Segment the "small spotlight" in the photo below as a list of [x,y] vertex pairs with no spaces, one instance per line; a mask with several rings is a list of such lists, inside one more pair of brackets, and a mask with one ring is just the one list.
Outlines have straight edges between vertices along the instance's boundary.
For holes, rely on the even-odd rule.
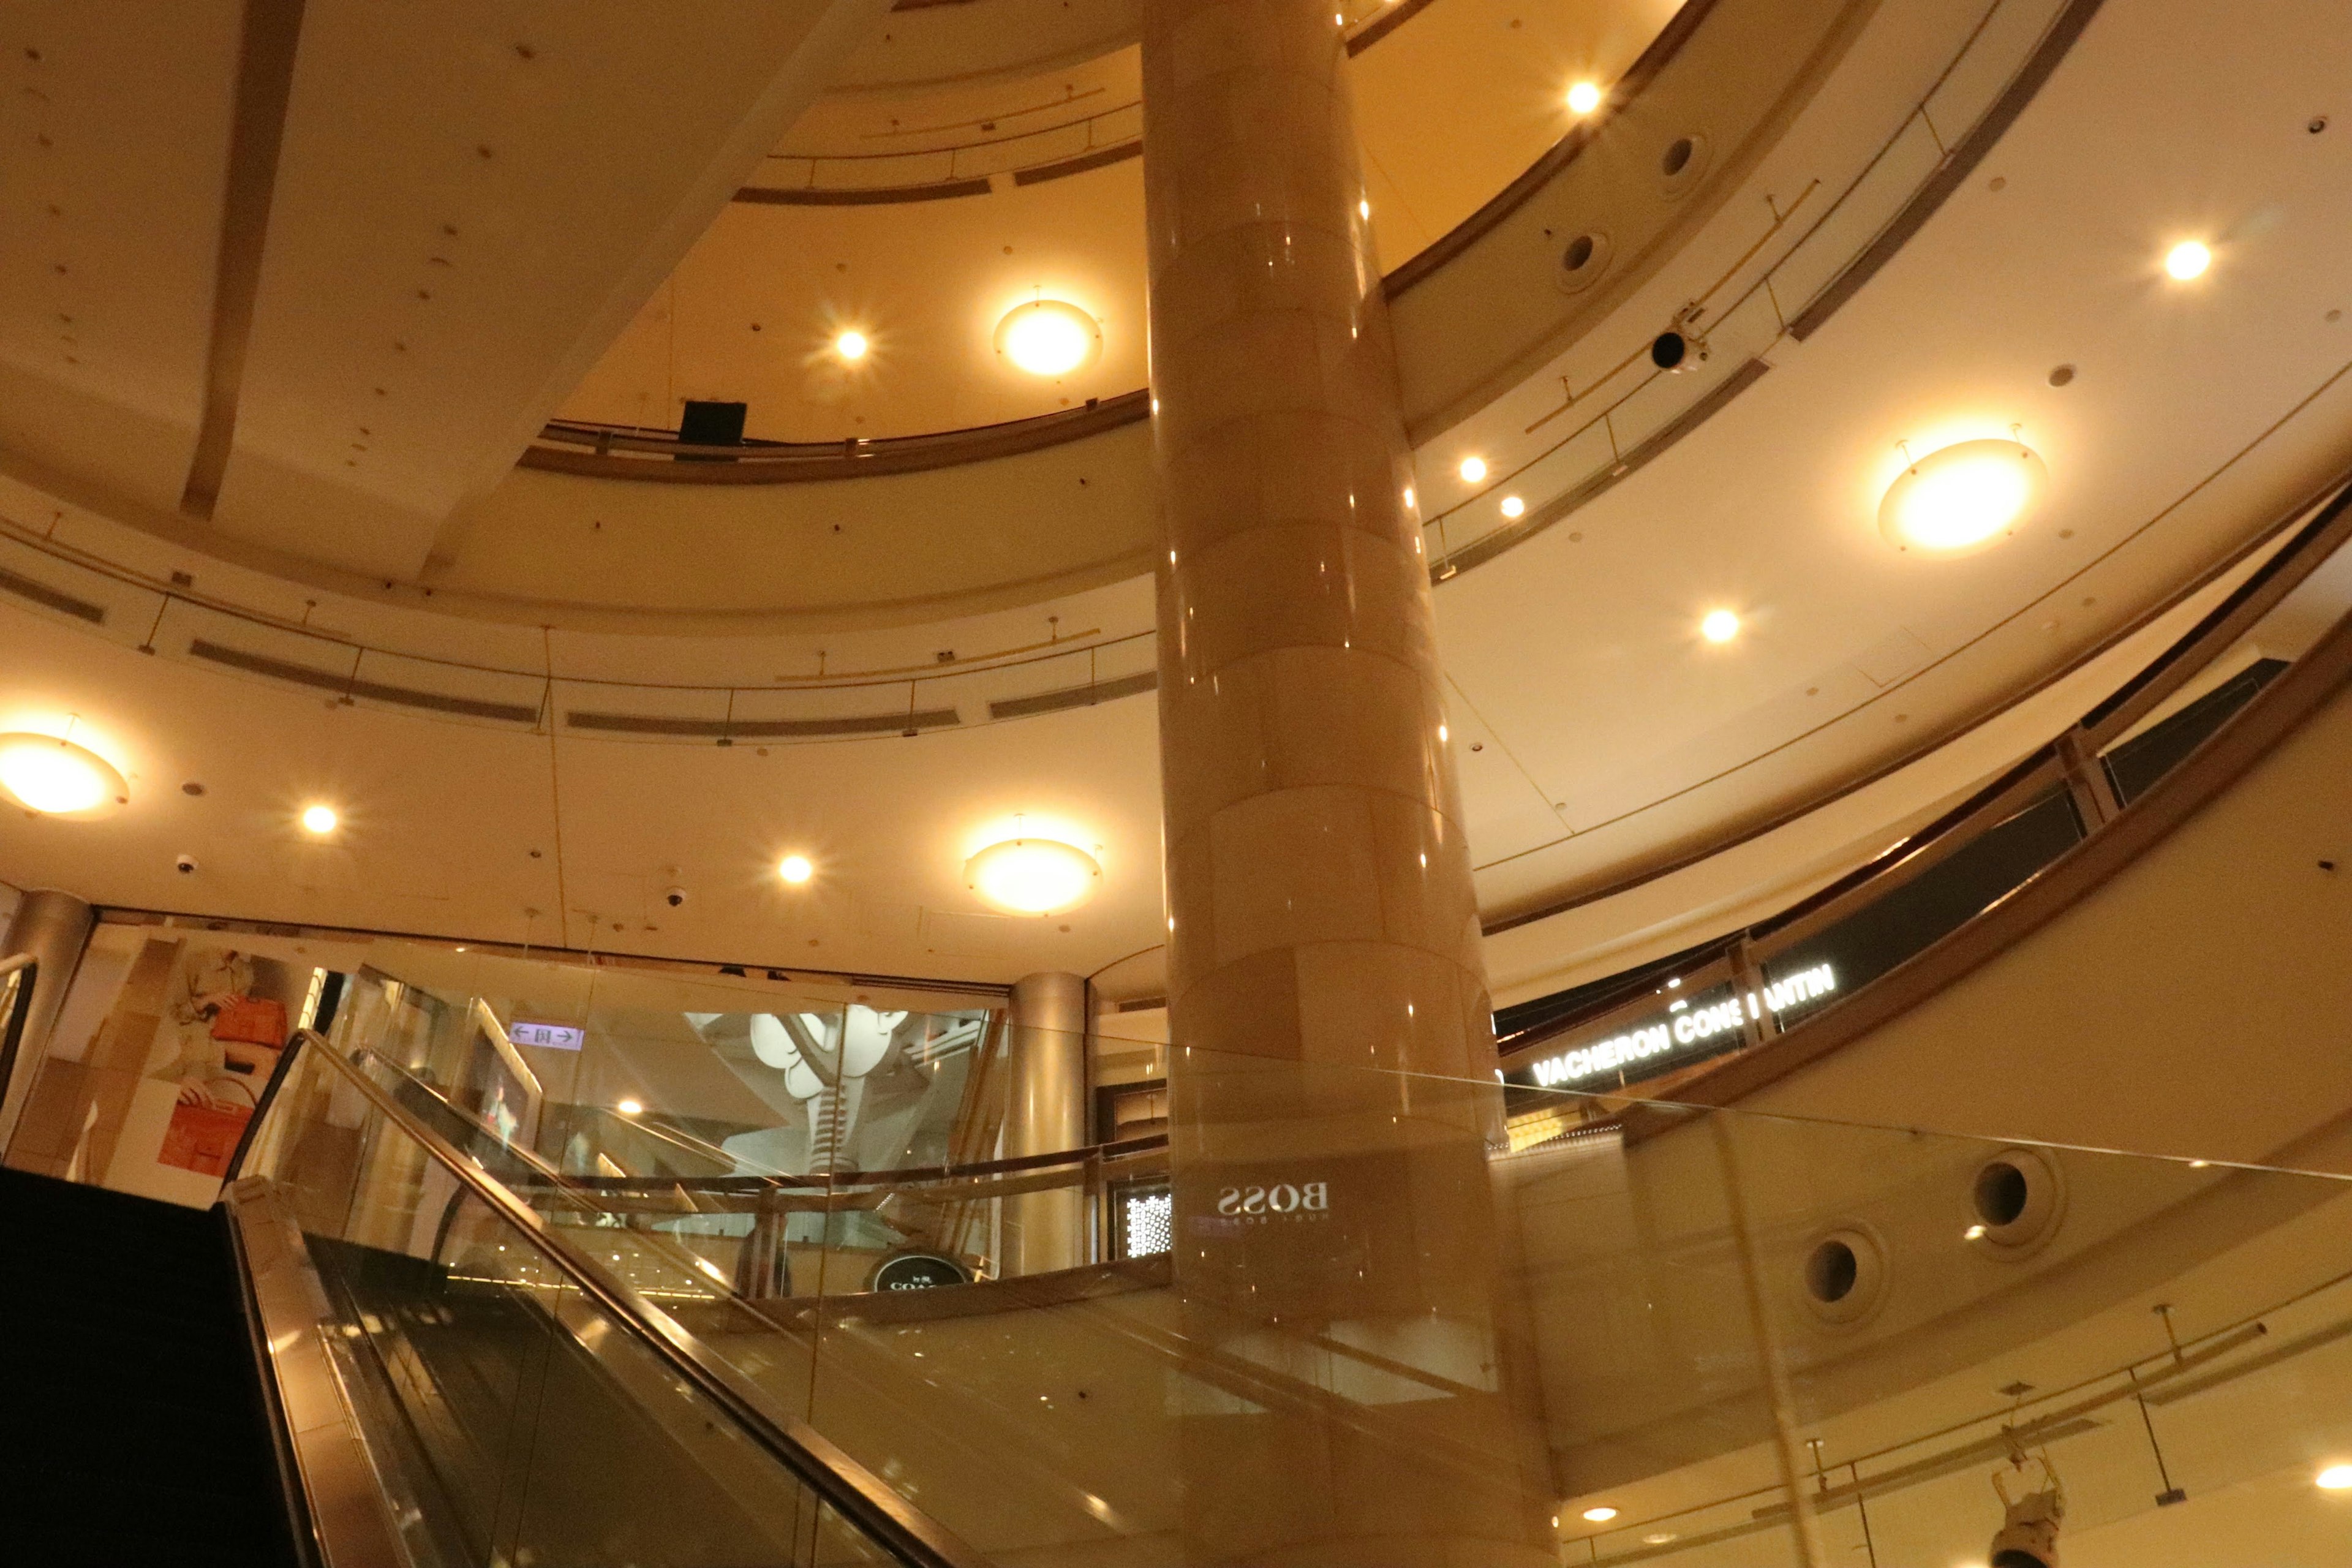
[[2315,1485],[2323,1489],[2335,1491],[2352,1490],[2352,1463],[2328,1467],[2315,1478]]
[[2165,269],[2174,279],[2185,281],[2194,279],[2206,272],[2212,261],[2212,253],[2208,246],[2199,241],[2189,240],[2176,245],[2168,252],[2164,259]]
[[805,857],[798,854],[793,854],[784,858],[779,867],[779,875],[788,883],[798,884],[807,882],[813,874],[813,863]]
[[1964,1233],[1964,1241],[1974,1242],[1982,1239],[1988,1233],[1988,1227],[1981,1223],[1971,1225]]
[[1718,644],[1727,643],[1738,634],[1741,625],[1740,618],[1734,613],[1727,609],[1718,609],[1706,614],[1700,625],[1701,635],[1709,642]]
[[835,354],[844,362],[854,363],[861,361],[870,350],[869,341],[862,332],[852,330],[844,331],[837,335],[833,344]]
[[1612,1506],[1601,1505],[1584,1510],[1581,1517],[1588,1521],[1597,1523],[1605,1523],[1618,1517],[1619,1510]]
[[1360,199],[1359,205],[1360,219],[1369,220],[1371,210],[1368,199]]
[[1602,94],[1599,85],[1590,81],[1578,81],[1568,89],[1567,105],[1572,112],[1580,116],[1590,114],[1601,105]]
[[625,1098],[617,1102],[615,1109],[620,1115],[632,1117],[640,1114],[644,1108],[640,1101],[633,1098]]
[[1516,520],[1526,512],[1526,504],[1522,498],[1516,495],[1504,497],[1500,504],[1500,510],[1504,518]]
[[313,835],[323,836],[333,833],[339,825],[339,816],[331,807],[320,804],[309,806],[300,814],[301,826]]
[[1463,459],[1458,469],[1462,480],[1473,484],[1482,482],[1487,475],[1487,465],[1482,458],[1472,456]]

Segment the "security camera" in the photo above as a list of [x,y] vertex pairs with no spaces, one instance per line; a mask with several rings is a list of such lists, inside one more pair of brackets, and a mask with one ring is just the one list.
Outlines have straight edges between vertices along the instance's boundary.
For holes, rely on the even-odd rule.
[[674,909],[683,906],[688,900],[688,892],[682,888],[673,887],[665,891],[664,897],[666,904]]
[[184,853],[177,856],[174,862],[176,870],[183,875],[194,875],[199,868],[198,863],[193,856]]
[[1998,1472],[1992,1478],[1994,1487],[2004,1505],[2004,1521],[1988,1547],[1989,1568],[2059,1568],[2058,1537],[2065,1509],[2063,1489],[2043,1459],[2045,1485],[2011,1501]]

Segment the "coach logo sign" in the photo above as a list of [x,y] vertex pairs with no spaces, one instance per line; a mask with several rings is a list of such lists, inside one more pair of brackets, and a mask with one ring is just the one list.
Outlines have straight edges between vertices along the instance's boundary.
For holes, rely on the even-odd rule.
[[1218,1194],[1216,1213],[1225,1217],[1255,1218],[1325,1215],[1329,1209],[1328,1183],[1320,1181],[1226,1186]]

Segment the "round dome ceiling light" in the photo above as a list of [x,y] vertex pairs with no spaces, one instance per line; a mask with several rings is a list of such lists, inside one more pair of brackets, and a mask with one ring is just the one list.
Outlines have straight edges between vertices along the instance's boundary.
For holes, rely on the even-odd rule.
[[795,853],[784,857],[779,867],[779,875],[786,883],[800,884],[807,882],[813,874],[813,863],[804,856]]
[[30,812],[46,816],[87,818],[103,816],[128,802],[128,783],[119,770],[89,749],[64,738],[29,732],[0,734],[0,786]]
[[1737,614],[1727,609],[1716,609],[1704,616],[1700,625],[1701,634],[1708,642],[1720,645],[1728,642],[1737,637],[1741,627],[1741,621]]
[[339,825],[339,814],[332,808],[323,804],[313,804],[300,814],[300,823],[304,829],[313,835],[322,837],[333,833]]
[[1060,377],[1085,367],[1099,357],[1102,342],[1099,324],[1081,309],[1062,300],[1040,300],[1017,307],[1002,319],[995,331],[996,351],[1024,372],[1043,377]]
[[966,863],[967,883],[991,903],[1016,912],[1043,915],[1075,908],[1090,899],[1099,885],[1102,871],[1096,858],[1072,845],[1045,838],[1024,837],[1002,841],[982,849]]
[[2320,1489],[2330,1490],[2352,1490],[2352,1464],[2332,1466],[2321,1471],[2315,1481]]
[[2206,244],[2195,240],[2188,240],[2175,245],[2167,254],[2164,259],[2165,271],[2176,280],[2186,281],[2199,278],[2208,270],[2212,259],[2212,252]]
[[1599,85],[1589,80],[1576,82],[1568,90],[1566,100],[1570,110],[1578,115],[1589,115],[1601,105],[1602,95]]
[[1897,548],[1952,555],[1981,547],[2011,531],[2046,488],[2047,471],[2038,456],[2017,441],[1993,438],[1961,442],[1933,453],[1905,468],[1885,494],[1879,514],[1881,530]]
[[1482,482],[1489,472],[1486,462],[1481,457],[1472,456],[1464,458],[1460,463],[1458,471],[1462,479],[1466,483],[1475,484]]
[[834,341],[833,349],[837,357],[846,363],[855,363],[864,359],[870,350],[870,342],[865,334],[854,330],[841,331]]

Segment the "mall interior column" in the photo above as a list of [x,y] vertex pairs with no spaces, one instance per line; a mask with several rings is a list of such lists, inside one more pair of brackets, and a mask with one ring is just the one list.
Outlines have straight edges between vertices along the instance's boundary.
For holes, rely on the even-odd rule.
[[[1210,1360],[1223,1347],[1321,1384],[1338,1399],[1267,1404],[1203,1397],[1181,1423],[1186,1546],[1190,1562],[1376,1564],[1550,1562],[1549,1482],[1521,1391],[1527,1362],[1486,1155],[1501,1127],[1491,1020],[1411,467],[1351,120],[1344,37],[1328,0],[1144,0],[1143,78],[1153,427],[1165,531],[1159,577],[1160,695],[1171,952],[1174,1269],[1189,1342]],[[1382,1397],[1379,1378],[1334,1345],[1357,1345],[1426,1375],[1420,1397]]]
[[25,892],[11,920],[2,955],[30,954],[37,965],[30,1005],[26,1009],[18,1053],[0,1082],[0,1152],[7,1147],[65,995],[94,923],[91,905],[75,895],[53,889],[37,889]]
[[[1004,1157],[1063,1152],[1087,1144],[1087,1046],[1091,999],[1086,978],[1073,973],[1042,973],[1024,977],[1013,987],[1008,1021],[1007,1106],[1003,1140]],[[1000,1273],[1007,1277],[1073,1268],[1090,1261],[1084,1192],[1072,1184],[1007,1198]]]

